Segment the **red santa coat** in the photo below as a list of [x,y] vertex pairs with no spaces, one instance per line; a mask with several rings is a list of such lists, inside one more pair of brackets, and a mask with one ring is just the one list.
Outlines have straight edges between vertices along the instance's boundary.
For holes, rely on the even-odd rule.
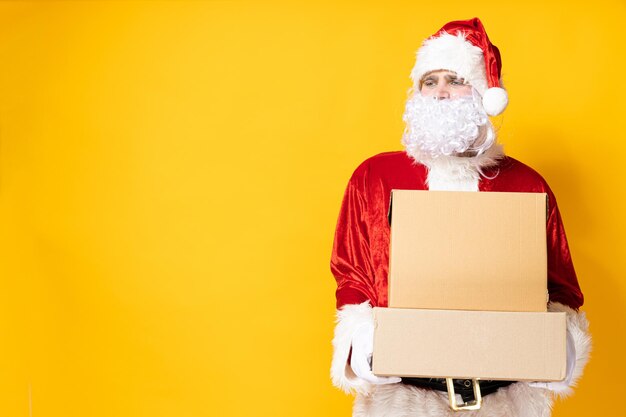
[[[331,270],[337,281],[338,287],[336,293],[337,309],[346,304],[358,304],[368,300],[374,306],[386,307],[388,303],[388,274],[390,229],[387,218],[391,189],[429,190],[426,181],[428,173],[425,166],[414,162],[405,152],[386,152],[367,159],[357,168],[350,179],[344,196],[337,225],[331,260]],[[479,192],[526,192],[547,193],[549,212],[547,221],[548,267],[548,288],[550,300],[578,309],[583,303],[583,295],[580,289],[572,262],[564,228],[555,197],[545,180],[533,169],[510,157],[505,157],[497,166],[484,170],[484,176],[479,183]]]
[[[337,224],[331,260],[331,270],[337,281],[337,324],[335,330],[331,376],[335,385],[347,392],[356,391],[357,395],[353,411],[355,417],[453,416],[492,417],[549,417],[553,399],[548,390],[533,387],[523,382],[510,385],[484,398],[482,409],[469,414],[450,411],[445,393],[402,384],[372,385],[355,376],[352,372],[349,363],[352,334],[365,323],[373,323],[372,306],[387,307],[387,292],[390,230],[387,218],[391,189],[427,190],[428,169],[424,165],[417,163],[404,152],[397,151],[379,154],[363,162],[353,173],[345,192]],[[510,157],[504,157],[495,167],[483,168],[481,180],[474,180],[469,188],[483,192],[547,192],[549,209],[547,222],[549,311],[566,311],[568,328],[575,342],[576,360],[571,386],[575,385],[588,359],[591,346],[588,324],[584,313],[577,311],[584,301],[573,266],[562,221],[554,195],[543,178],[533,169]],[[571,393],[571,389],[566,386],[559,394],[564,396]],[[461,189],[468,189],[464,183]]]

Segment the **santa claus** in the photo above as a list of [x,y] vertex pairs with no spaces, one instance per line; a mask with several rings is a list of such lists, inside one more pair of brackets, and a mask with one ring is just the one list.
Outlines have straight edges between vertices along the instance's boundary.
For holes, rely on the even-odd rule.
[[[422,44],[417,53],[417,61],[411,73],[412,83],[404,115],[406,127],[402,140],[404,151],[382,153],[366,160],[353,172],[345,192],[336,229],[330,268],[337,281],[337,321],[333,343],[331,374],[334,385],[347,392],[356,392],[353,416],[408,416],[549,417],[554,396],[567,396],[581,375],[590,352],[590,338],[585,313],[578,311],[584,300],[573,266],[563,225],[555,197],[545,180],[533,169],[504,154],[488,117],[502,113],[509,101],[501,83],[501,60],[499,51],[489,40],[480,19],[475,19],[450,22]],[[564,381],[555,383],[504,381],[480,381],[483,398],[482,407],[476,411],[451,411],[445,380],[375,376],[370,369],[374,326],[372,306],[386,307],[390,232],[387,217],[391,189],[440,190],[493,192],[526,192],[547,193],[549,206],[547,222],[549,311],[561,311],[567,314],[567,375]],[[455,380],[456,391],[464,400],[470,396],[467,381]]]

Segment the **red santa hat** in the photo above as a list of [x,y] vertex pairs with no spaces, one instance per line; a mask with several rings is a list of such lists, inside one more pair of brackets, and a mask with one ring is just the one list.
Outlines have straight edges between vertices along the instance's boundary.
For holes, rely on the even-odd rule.
[[420,80],[426,73],[437,70],[445,70],[454,71],[468,82],[481,94],[484,108],[487,113],[492,116],[500,114],[506,107],[508,103],[508,96],[506,92],[501,86],[501,58],[498,48],[490,42],[486,32],[479,18],[474,19],[449,22],[436,33],[425,41],[417,52],[417,58],[416,63],[411,73],[411,77],[415,85],[419,85]]

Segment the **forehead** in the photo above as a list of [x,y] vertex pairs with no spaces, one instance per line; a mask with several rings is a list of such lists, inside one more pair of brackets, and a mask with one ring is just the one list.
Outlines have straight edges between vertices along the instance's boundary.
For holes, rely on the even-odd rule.
[[451,78],[459,78],[456,72],[447,70],[434,70],[426,73],[422,76],[422,80],[426,79],[427,78],[438,78],[442,77]]

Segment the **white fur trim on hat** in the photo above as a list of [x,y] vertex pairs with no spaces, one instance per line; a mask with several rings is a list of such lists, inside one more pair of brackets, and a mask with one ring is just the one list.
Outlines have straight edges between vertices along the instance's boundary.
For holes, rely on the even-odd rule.
[[439,70],[446,70],[453,71],[468,82],[482,95],[488,89],[483,51],[466,40],[464,34],[460,32],[456,35],[444,33],[437,37],[427,39],[422,46],[417,52],[417,58],[416,63],[411,73],[411,78],[416,86],[423,76],[429,72]]
[[364,324],[368,323],[373,326],[374,323],[373,310],[368,301],[360,304],[344,305],[341,309],[337,310],[337,317],[334,337],[332,342],[333,346],[333,355],[330,372],[333,385],[347,393],[354,391],[367,395],[371,389],[371,384],[363,379],[357,377],[353,372],[348,362],[354,331]]

